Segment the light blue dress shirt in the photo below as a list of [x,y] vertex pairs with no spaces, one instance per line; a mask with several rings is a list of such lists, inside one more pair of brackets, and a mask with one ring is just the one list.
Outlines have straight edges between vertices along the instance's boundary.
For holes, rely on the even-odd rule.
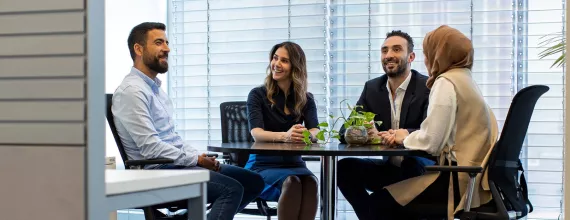
[[160,88],[161,82],[158,78],[153,80],[137,69],[133,67],[130,72],[124,79],[113,95],[112,102],[112,111],[117,130],[129,160],[162,158],[173,159],[175,165],[186,166],[195,166],[197,162],[198,152],[188,144],[177,134],[172,117],[173,111],[173,104],[165,92]]

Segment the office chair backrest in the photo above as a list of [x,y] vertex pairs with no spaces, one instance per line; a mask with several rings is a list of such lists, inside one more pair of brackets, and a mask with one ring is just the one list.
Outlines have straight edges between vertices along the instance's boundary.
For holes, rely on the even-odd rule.
[[[245,101],[236,101],[232,102],[225,102],[220,104],[222,139],[222,143],[245,142],[253,142],[253,138],[250,133],[248,122],[247,110]],[[231,153],[230,156],[230,162],[235,165],[243,167],[247,162],[250,154],[235,154]]]
[[[112,112],[112,100],[113,94],[106,94],[106,118],[112,132],[114,139],[122,158],[124,164],[128,158],[123,145],[118,134],[114,121],[113,115]],[[127,169],[128,169],[126,165],[125,167]]]
[[225,102],[220,104],[221,119],[222,129],[222,143],[241,142],[252,142],[253,139],[250,133],[248,122],[247,111],[246,106],[246,102],[243,101],[239,102]]
[[528,200],[526,189],[526,181],[522,173],[519,184],[519,170],[523,171],[519,158],[533,112],[538,99],[550,89],[546,86],[540,85],[533,85],[520,90],[515,96],[512,101],[499,139],[492,151],[488,165],[488,171],[490,183],[493,183],[504,196],[503,202],[505,203],[507,210],[513,210],[519,212],[519,215],[526,216],[528,210],[526,204],[530,205],[532,212],[532,206]]

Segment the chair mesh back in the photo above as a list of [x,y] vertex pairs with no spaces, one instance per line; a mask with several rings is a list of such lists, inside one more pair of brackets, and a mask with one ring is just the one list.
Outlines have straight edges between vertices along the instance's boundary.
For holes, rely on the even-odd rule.
[[[240,102],[227,102],[221,103],[220,107],[221,117],[222,139],[222,143],[245,142],[253,142],[253,139],[250,133],[247,114],[246,102],[242,101]],[[228,155],[230,156],[229,162],[234,165],[242,167],[246,164],[249,158],[249,154],[245,153],[232,153]]]
[[[530,121],[536,104],[541,95],[545,93],[550,89],[546,86],[540,85],[533,85],[525,88],[519,91],[515,96],[512,101],[499,139],[495,147],[494,152],[493,159],[501,161],[518,161],[522,146],[525,139]],[[491,160],[491,165],[495,165]]]
[[[114,120],[111,108],[112,106],[112,100],[113,94],[106,94],[106,118],[112,132],[114,139],[122,158],[124,164],[124,162],[129,159],[128,158],[123,145],[118,134],[114,121]],[[126,169],[128,169],[127,166]]]
[[221,116],[222,130],[222,140],[224,143],[239,142],[252,142],[253,139],[250,133],[248,122],[247,111],[246,106],[246,102],[225,102],[220,105]]
[[488,165],[489,183],[498,189],[506,209],[518,212],[520,216],[524,216],[528,213],[527,204],[527,197],[526,180],[522,178],[524,174],[519,176],[519,171],[523,169],[519,163],[519,158],[533,112],[538,99],[550,89],[546,86],[540,85],[535,85],[524,88],[516,94],[511,103],[500,137],[491,154]]

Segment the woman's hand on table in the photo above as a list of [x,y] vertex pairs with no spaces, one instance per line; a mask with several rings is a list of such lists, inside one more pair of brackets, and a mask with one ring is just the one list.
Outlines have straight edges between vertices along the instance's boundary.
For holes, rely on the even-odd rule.
[[297,125],[293,125],[286,133],[286,138],[285,142],[302,143],[303,141],[304,136],[303,135],[303,131],[307,130],[304,126],[300,124],[295,124]]

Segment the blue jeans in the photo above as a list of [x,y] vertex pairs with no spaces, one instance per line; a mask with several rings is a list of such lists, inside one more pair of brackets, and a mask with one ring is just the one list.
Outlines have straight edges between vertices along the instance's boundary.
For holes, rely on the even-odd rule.
[[[251,202],[258,197],[264,188],[264,182],[261,176],[256,173],[239,167],[222,164],[219,172],[210,171],[210,179],[207,185],[207,202],[213,204],[207,216],[207,220],[230,220],[234,218],[234,215],[244,208]],[[200,169],[204,170],[205,168],[195,166],[191,167],[168,165],[161,165],[153,169]]]

